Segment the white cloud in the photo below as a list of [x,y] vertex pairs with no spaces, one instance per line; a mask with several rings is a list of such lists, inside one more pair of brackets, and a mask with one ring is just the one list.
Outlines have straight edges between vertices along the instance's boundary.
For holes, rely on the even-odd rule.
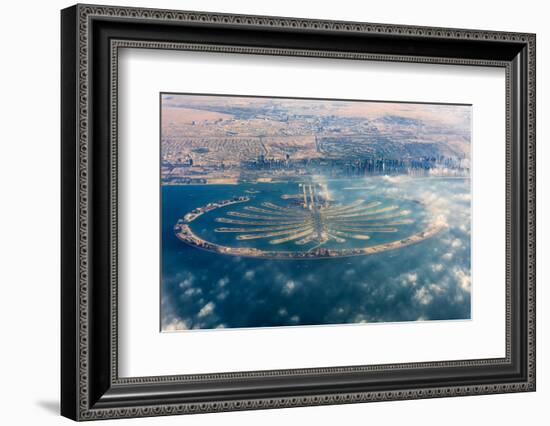
[[453,270],[454,275],[457,281],[459,286],[463,291],[467,292],[471,292],[471,279],[470,274],[465,272],[461,269],[457,267],[456,266]]
[[288,281],[287,281],[283,287],[283,293],[287,295],[289,295],[293,293],[296,287],[296,283],[294,281],[290,280]]
[[229,279],[228,277],[224,277],[218,280],[218,285],[219,287],[223,287],[228,284],[230,280]]
[[431,303],[433,299],[433,297],[425,287],[422,287],[416,291],[414,297],[419,303],[423,305],[427,305]]
[[395,194],[399,192],[399,189],[394,187],[393,188],[389,188],[385,189],[385,192],[388,194]]
[[447,216],[443,214],[438,214],[434,216],[432,223],[434,226],[441,227],[447,227],[448,225],[448,223]]
[[250,280],[254,279],[255,273],[253,270],[247,270],[244,275],[244,278],[248,280]]
[[200,288],[195,288],[191,287],[186,289],[183,294],[187,297],[191,297],[193,296],[202,294],[202,289]]
[[170,320],[163,319],[162,330],[165,331],[173,331],[186,330],[190,329],[188,322],[175,318],[174,318]]
[[443,255],[442,254],[442,259],[447,260],[451,260],[453,256],[453,253],[452,252],[448,252]]
[[190,275],[178,284],[181,289],[191,287],[193,284],[195,280],[195,278],[192,274],[188,274]]
[[418,279],[418,274],[416,273],[407,273],[404,278],[405,282],[406,283],[410,284],[415,285]]
[[363,324],[368,322],[364,314],[358,314],[354,317],[353,322],[358,323],[363,323]]
[[451,243],[451,247],[456,248],[458,248],[462,246],[462,241],[459,239],[454,239]]
[[211,301],[210,301],[201,308],[198,314],[198,317],[202,318],[208,316],[212,314],[215,308],[215,303]]
[[446,290],[440,285],[436,284],[432,283],[434,284],[430,284],[429,287],[430,291],[434,294],[440,294],[444,292]]
[[386,182],[393,183],[403,183],[411,180],[411,178],[405,175],[401,175],[395,176],[384,175],[383,178]]
[[432,264],[431,267],[432,271],[435,272],[441,272],[443,269],[443,265],[441,264]]
[[460,230],[465,233],[469,234],[470,232],[469,226],[468,226],[465,224],[461,224],[459,227]]
[[459,194],[455,194],[453,197],[453,199],[460,201],[466,202],[470,202],[471,200],[471,194],[469,193],[463,193]]

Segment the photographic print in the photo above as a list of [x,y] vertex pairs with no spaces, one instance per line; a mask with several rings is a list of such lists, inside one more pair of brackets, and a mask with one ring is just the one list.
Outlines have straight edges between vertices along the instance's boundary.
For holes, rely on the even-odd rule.
[[471,319],[471,105],[355,100],[266,97],[228,95],[161,93],[160,97],[161,331],[204,329],[271,327]]

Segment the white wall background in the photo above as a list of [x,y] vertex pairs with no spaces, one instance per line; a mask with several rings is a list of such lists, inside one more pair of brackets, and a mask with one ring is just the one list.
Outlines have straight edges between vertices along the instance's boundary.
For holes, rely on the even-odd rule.
[[[65,1],[52,0],[47,2],[28,1],[3,3],[1,24],[2,62],[0,69],[0,183],[2,202],[0,209],[0,396],[2,425],[28,424],[69,424],[68,420],[58,416],[59,392],[59,203],[59,10],[73,3]],[[537,33],[538,158],[538,310],[538,389],[536,393],[395,402],[202,415],[162,418],[109,421],[102,424],[214,425],[337,424],[397,424],[405,422],[409,425],[465,425],[488,422],[504,426],[524,423],[547,424],[550,395],[550,314],[550,293],[546,287],[550,276],[550,227],[547,219],[550,215],[550,168],[545,166],[546,159],[550,158],[550,149],[547,143],[550,127],[545,119],[550,113],[548,81],[550,74],[550,29],[543,1],[485,1],[466,0],[451,2],[422,0],[408,1],[362,2],[355,0],[321,1],[272,0],[263,2],[248,0],[150,0],[114,1],[103,0],[102,4],[122,4],[136,6],[390,23],[532,32]]]

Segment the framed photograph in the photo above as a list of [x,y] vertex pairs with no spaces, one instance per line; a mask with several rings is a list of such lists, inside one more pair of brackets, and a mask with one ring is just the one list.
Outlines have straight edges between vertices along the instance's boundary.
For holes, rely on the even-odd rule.
[[61,11],[62,89],[62,342],[61,413],[69,419],[85,420],[515,392],[535,390],[535,34],[84,5],[77,5]]

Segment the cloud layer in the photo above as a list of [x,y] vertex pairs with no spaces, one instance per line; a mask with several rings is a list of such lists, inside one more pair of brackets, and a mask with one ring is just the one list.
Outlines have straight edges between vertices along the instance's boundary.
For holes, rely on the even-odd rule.
[[381,194],[399,199],[415,199],[427,204],[427,218],[445,223],[445,230],[421,243],[400,249],[368,256],[348,258],[304,261],[280,261],[223,256],[189,247],[170,237],[171,233],[167,231],[163,241],[163,275],[161,317],[162,329],[166,331],[195,329],[331,324],[367,322],[389,322],[427,320],[470,319],[470,299],[473,286],[470,267],[470,189],[468,180],[441,179],[381,178],[376,177],[354,182],[356,197],[373,197],[373,188]]

